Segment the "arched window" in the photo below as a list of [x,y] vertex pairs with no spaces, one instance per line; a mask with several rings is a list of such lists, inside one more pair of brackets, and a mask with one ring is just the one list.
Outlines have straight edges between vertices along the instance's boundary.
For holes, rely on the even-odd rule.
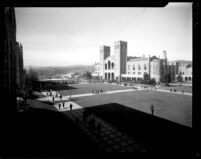
[[108,61],[108,71],[110,68],[110,61]]
[[189,81],[191,81],[191,77],[189,77]]
[[105,62],[105,70],[107,70],[107,64]]
[[114,63],[112,63],[112,69],[114,69]]

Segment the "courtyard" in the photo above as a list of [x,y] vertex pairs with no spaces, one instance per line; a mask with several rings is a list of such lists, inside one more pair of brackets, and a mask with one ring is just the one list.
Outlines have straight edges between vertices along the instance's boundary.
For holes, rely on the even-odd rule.
[[[150,106],[153,104],[155,109],[154,110],[154,115],[189,127],[192,127],[192,96],[187,95],[183,94],[177,94],[168,92],[164,92],[152,90],[139,90],[135,91],[135,90],[127,92],[119,92],[107,94],[104,94],[104,92],[110,91],[125,90],[131,89],[131,87],[127,87],[123,86],[108,84],[100,83],[98,84],[78,84],[71,86],[75,89],[71,89],[71,95],[82,94],[87,93],[91,93],[93,88],[95,90],[101,89],[103,90],[103,94],[98,94],[94,95],[77,97],[72,98],[74,102],[83,107],[89,107],[106,104],[112,103],[116,103],[150,114],[151,112]],[[63,90],[58,92],[64,96],[69,95],[70,90]]]

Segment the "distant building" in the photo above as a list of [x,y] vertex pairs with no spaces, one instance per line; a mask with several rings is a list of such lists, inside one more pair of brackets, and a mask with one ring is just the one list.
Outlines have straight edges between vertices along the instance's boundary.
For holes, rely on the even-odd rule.
[[[149,75],[150,79],[155,79],[156,82],[164,82],[165,78],[168,76],[169,80],[172,81],[177,81],[176,77],[178,74],[179,70],[183,65],[179,64],[179,62],[175,61],[168,61],[167,59],[167,55],[166,51],[163,51],[160,56],[156,57],[156,56],[149,57],[151,56],[145,57],[145,54],[141,57],[137,57],[127,56],[127,42],[123,41],[119,41],[114,43],[114,53],[111,57],[110,54],[110,47],[108,46],[101,46],[100,49],[100,62],[95,64],[95,70],[92,74],[93,77],[97,77],[97,75],[100,79],[111,80],[115,80],[119,81],[123,80],[130,81],[141,81],[144,77],[145,73]],[[186,73],[188,72],[192,72],[189,67],[188,71],[182,71]],[[184,75],[185,80],[186,79],[190,79],[188,75],[188,77]],[[192,76],[191,79],[192,81]]]
[[178,65],[178,73],[176,74],[177,78],[180,74],[184,82],[192,82],[192,62],[190,61],[183,61],[179,60],[177,61]]

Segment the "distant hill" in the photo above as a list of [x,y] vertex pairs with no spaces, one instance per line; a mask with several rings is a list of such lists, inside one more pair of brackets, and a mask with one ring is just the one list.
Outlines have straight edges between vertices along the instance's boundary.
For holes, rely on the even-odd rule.
[[[65,74],[78,72],[79,73],[83,73],[87,71],[92,72],[94,71],[94,65],[75,65],[71,66],[46,66],[48,67],[41,66],[43,67],[37,66],[31,66],[31,69],[35,70],[38,74],[41,79],[46,78],[47,78],[51,77]],[[30,66],[25,66],[25,69],[28,70],[29,70]]]

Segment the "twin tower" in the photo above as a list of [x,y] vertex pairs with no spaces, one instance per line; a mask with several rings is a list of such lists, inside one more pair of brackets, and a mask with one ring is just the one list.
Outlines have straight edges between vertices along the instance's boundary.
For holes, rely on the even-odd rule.
[[114,43],[114,53],[111,57],[110,52],[110,47],[108,46],[101,46],[100,49],[100,58],[99,65],[100,71],[99,69],[99,74],[102,79],[107,79],[111,80],[115,79],[116,80],[120,80],[121,76],[121,74],[126,74],[127,58],[127,42],[123,41],[118,41]]

